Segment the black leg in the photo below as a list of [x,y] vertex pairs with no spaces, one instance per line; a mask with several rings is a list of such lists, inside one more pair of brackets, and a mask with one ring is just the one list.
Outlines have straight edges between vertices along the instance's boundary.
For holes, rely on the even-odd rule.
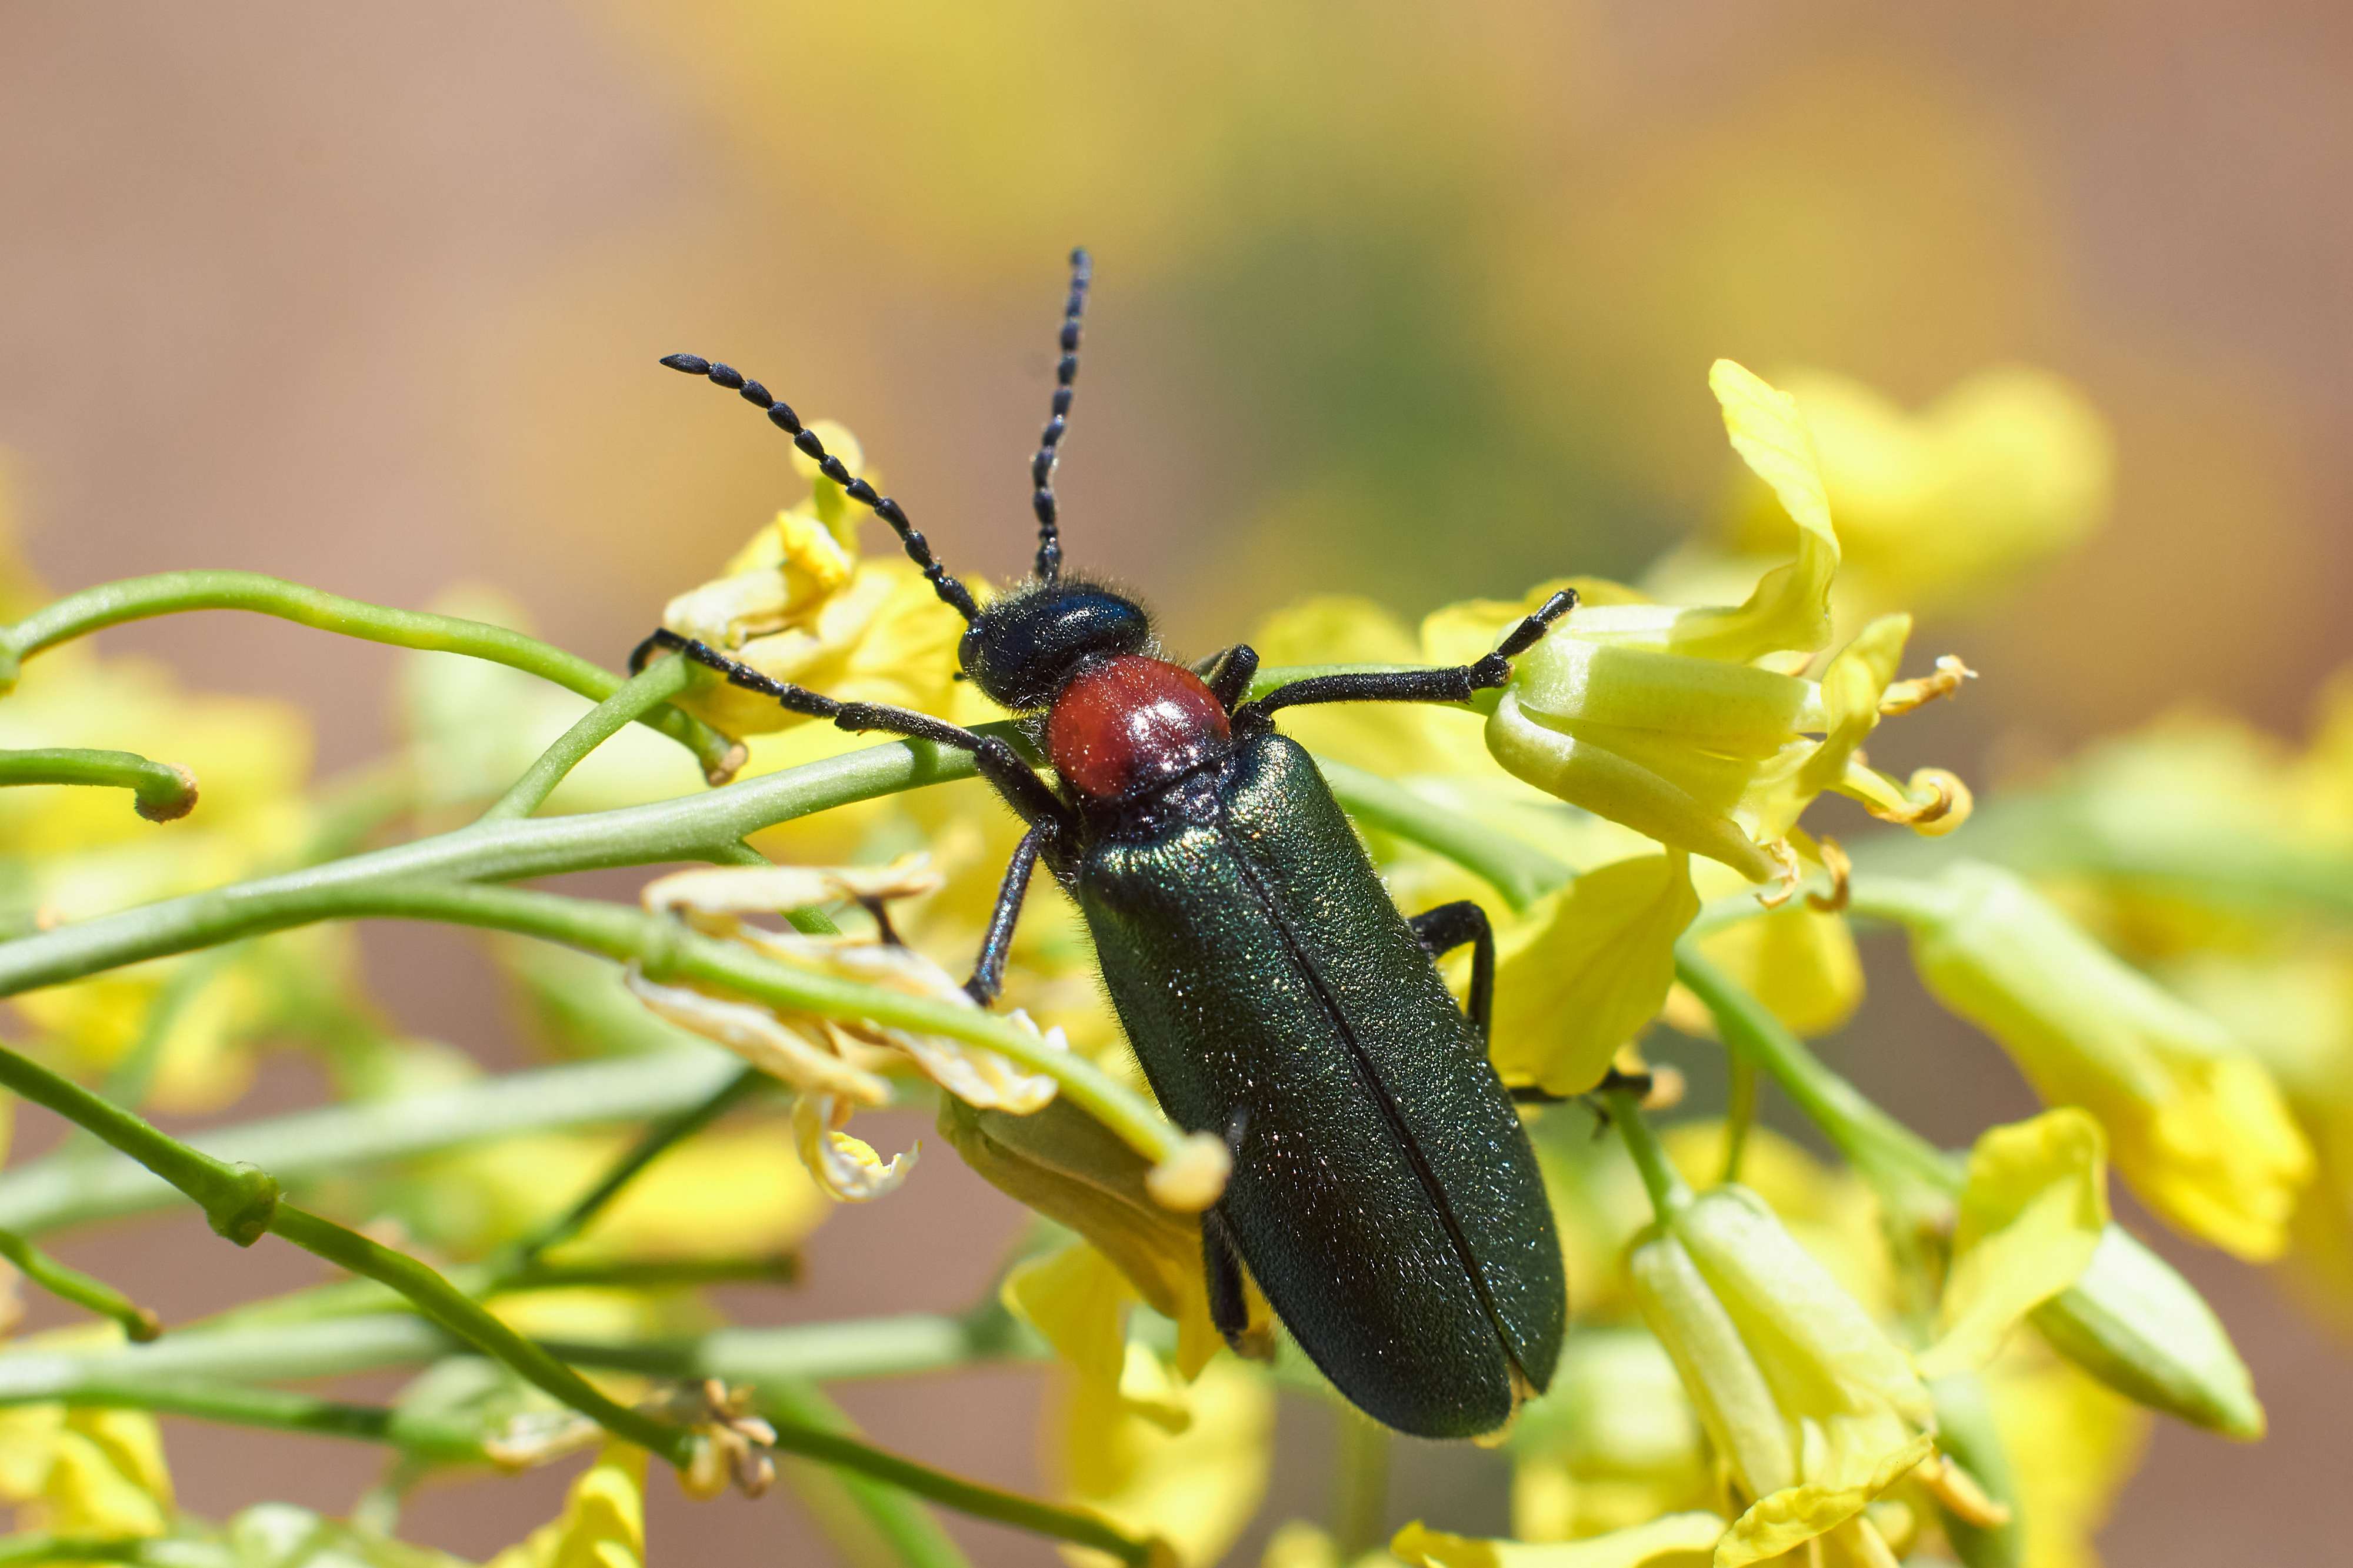
[[1238,644],[1220,652],[1196,668],[1225,710],[1230,714],[1245,696],[1259,667],[1260,656],[1248,644]]
[[1583,1096],[1556,1094],[1530,1085],[1508,1090],[1514,1102],[1526,1104],[1558,1104],[1576,1099],[1587,1099],[1591,1101],[1601,1129],[1605,1131],[1610,1121],[1606,1105],[1600,1097],[1614,1089],[1628,1089],[1641,1096],[1648,1096],[1655,1083],[1651,1073],[1625,1074],[1612,1065],[1597,1086]]
[[1205,1279],[1211,1321],[1230,1348],[1244,1355],[1250,1355],[1250,1315],[1242,1267],[1222,1217],[1214,1207],[1201,1215]]
[[1495,946],[1492,926],[1482,906],[1467,899],[1440,905],[1409,918],[1409,925],[1434,960],[1466,943],[1473,944],[1472,966],[1466,1010],[1484,1040],[1489,1037],[1492,1016]]
[[1048,827],[1043,824],[1032,826],[1019,842],[1005,872],[984,942],[970,977],[963,988],[983,1007],[990,1006],[1001,993],[1008,954],[1028,884],[1038,860]]
[[841,701],[771,678],[697,641],[662,628],[651,635],[637,652],[649,657],[652,648],[668,648],[721,673],[731,684],[771,698],[791,711],[830,720],[839,728],[855,732],[878,731],[926,742],[973,754],[978,770],[1027,823],[1065,826],[1066,809],[1008,743],[915,711],[879,704]]
[[1466,703],[1475,691],[1503,686],[1509,678],[1512,659],[1539,640],[1549,626],[1574,607],[1577,597],[1572,589],[1556,593],[1535,612],[1523,619],[1495,649],[1473,663],[1451,668],[1314,677],[1286,684],[1247,706],[1246,715],[1261,718],[1282,708],[1313,704],[1376,700]]

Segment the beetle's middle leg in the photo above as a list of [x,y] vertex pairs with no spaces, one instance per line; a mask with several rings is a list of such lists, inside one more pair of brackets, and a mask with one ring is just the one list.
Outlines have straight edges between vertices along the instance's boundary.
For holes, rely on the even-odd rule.
[[1409,918],[1409,926],[1434,960],[1468,942],[1474,945],[1466,1011],[1478,1028],[1482,1041],[1491,1034],[1495,950],[1493,932],[1485,910],[1473,900],[1462,900],[1438,906]]
[[1050,829],[1046,824],[1033,826],[1018,845],[1005,872],[979,954],[964,989],[983,1007],[989,1006],[1001,993],[1009,948],[1028,886]]

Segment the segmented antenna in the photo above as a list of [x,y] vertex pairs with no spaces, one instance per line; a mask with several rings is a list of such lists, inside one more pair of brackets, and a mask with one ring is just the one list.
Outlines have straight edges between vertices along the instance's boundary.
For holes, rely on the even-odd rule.
[[774,397],[759,382],[748,379],[730,366],[684,353],[663,357],[659,363],[676,371],[704,377],[718,385],[738,392],[744,399],[765,411],[772,423],[790,436],[799,450],[817,461],[826,477],[840,486],[850,498],[872,510],[898,535],[906,552],[938,596],[970,623],[977,616],[977,605],[970,592],[934,558],[923,533],[914,529],[897,501],[879,493],[864,479],[853,476],[838,458],[827,452],[818,436],[805,427],[790,406]]
[[1058,582],[1061,556],[1056,498],[1051,484],[1060,443],[1067,428],[1081,340],[1082,318],[1092,277],[1092,262],[1089,253],[1082,247],[1071,252],[1071,279],[1059,343],[1060,352],[1050,418],[1043,429],[1040,447],[1032,461],[1033,505],[1039,529],[1035,573],[1042,583]]

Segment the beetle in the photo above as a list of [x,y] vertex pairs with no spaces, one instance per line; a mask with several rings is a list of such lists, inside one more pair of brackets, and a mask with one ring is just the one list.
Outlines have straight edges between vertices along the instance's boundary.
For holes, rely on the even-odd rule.
[[[1053,476],[1070,414],[1092,263],[1074,250],[1050,411],[1031,470],[1038,543],[1032,574],[985,606],[938,562],[899,503],[849,471],[784,402],[727,365],[680,353],[660,363],[740,393],[895,534],[936,594],[964,617],[961,672],[1031,727],[1059,781],[1050,785],[1008,742],[904,709],[836,700],[770,679],[702,643],[658,630],[631,661],[674,650],[801,714],[962,750],[1028,827],[1007,869],[966,991],[984,1006],[997,997],[1022,898],[1039,862],[1078,901],[1113,1007],[1162,1108],[1179,1127],[1224,1138],[1233,1157],[1229,1183],[1200,1224],[1211,1319],[1238,1349],[1247,1325],[1245,1270],[1303,1350],[1347,1400],[1406,1434],[1449,1439],[1493,1433],[1551,1378],[1563,1338],[1567,1290],[1559,1244],[1529,1140],[1486,1051],[1494,969],[1493,936],[1482,909],[1467,900],[1401,916],[1312,757],[1273,722],[1284,708],[1351,701],[1460,702],[1506,681],[1513,661],[1574,606],[1574,593],[1557,593],[1480,659],[1460,667],[1303,678],[1249,700],[1259,656],[1240,644],[1193,668],[1163,658],[1145,608],[1110,585],[1064,574]],[[1457,1005],[1435,960],[1468,943],[1473,955],[1466,1004]]]

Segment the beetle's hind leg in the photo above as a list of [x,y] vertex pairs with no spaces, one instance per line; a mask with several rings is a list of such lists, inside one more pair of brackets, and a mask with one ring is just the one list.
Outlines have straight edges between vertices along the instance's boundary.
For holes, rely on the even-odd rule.
[[1253,1312],[1247,1273],[1226,1223],[1214,1207],[1201,1215],[1205,1280],[1211,1321],[1231,1350],[1246,1359],[1263,1363],[1272,1360],[1274,1347],[1271,1324]]
[[973,754],[978,771],[1027,824],[1051,823],[1058,831],[1067,826],[1068,810],[1008,742],[913,710],[881,704],[842,701],[793,684],[778,681],[696,639],[662,628],[654,632],[633,653],[629,667],[638,671],[657,650],[670,650],[722,674],[730,684],[771,698],[790,711],[831,721],[837,727],[855,732],[881,732],[930,742]]
[[1409,918],[1408,924],[1434,961],[1467,942],[1473,945],[1471,982],[1465,1009],[1484,1040],[1491,1037],[1495,946],[1492,925],[1483,909],[1473,900],[1462,900],[1438,906]]
[[1008,955],[1027,889],[1040,853],[1048,828],[1042,825],[1032,826],[1018,845],[1005,872],[979,954],[964,989],[982,1007],[989,1006],[1002,992]]

